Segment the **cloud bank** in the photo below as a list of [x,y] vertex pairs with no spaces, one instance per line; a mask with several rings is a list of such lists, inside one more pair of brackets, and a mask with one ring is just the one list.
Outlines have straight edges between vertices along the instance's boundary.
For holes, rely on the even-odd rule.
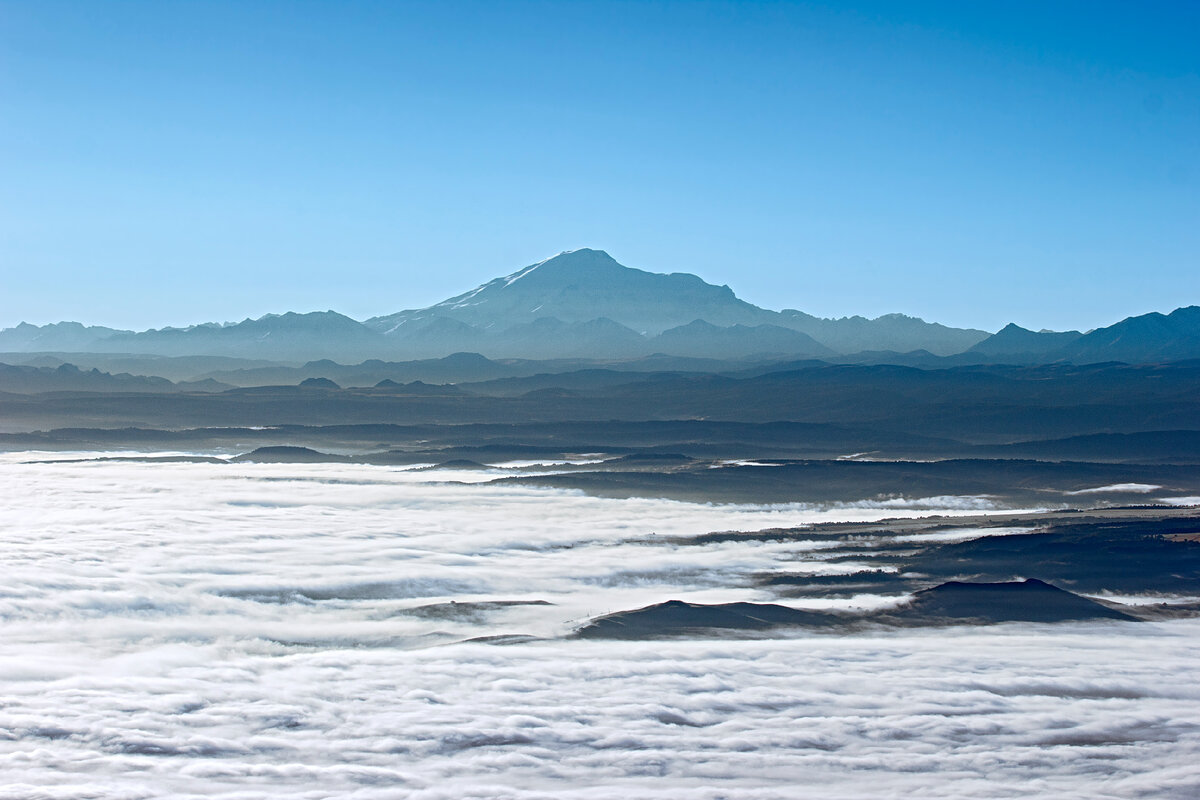
[[1185,677],[1200,667],[1200,622],[910,631],[749,641],[596,642],[550,639],[502,646],[460,640],[502,633],[555,637],[586,616],[673,598],[705,602],[775,599],[746,585],[749,574],[854,571],[856,565],[827,560],[827,542],[727,542],[682,547],[672,537],[894,515],[896,508],[711,506],[663,501],[598,499],[564,491],[451,483],[453,475],[336,465],[20,464],[7,455],[0,465],[0,525],[5,532],[0,589],[0,798],[623,798],[970,797],[1195,797],[1200,789],[1200,692]]

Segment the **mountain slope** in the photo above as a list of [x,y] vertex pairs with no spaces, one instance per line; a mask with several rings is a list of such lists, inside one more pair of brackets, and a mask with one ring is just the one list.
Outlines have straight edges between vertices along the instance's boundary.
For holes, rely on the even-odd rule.
[[477,326],[500,330],[532,322],[541,317],[553,317],[569,324],[606,318],[642,334],[653,335],[700,318],[718,326],[772,322],[775,314],[738,299],[727,286],[714,286],[691,274],[660,274],[624,267],[603,251],[584,249],[567,251],[424,309],[405,311],[365,321],[367,326],[386,335],[397,331],[406,321],[431,317],[446,317]]
[[967,350],[961,357],[980,363],[1006,362],[1031,364],[1061,362],[1088,364],[1116,361],[1137,364],[1158,363],[1200,358],[1200,306],[1190,306],[1177,309],[1169,314],[1151,313],[1127,318],[1112,325],[1082,334],[1076,331],[1058,332],[1046,331],[1034,332],[1011,323],[997,333]]
[[849,354],[867,351],[890,351],[901,353],[923,350],[941,356],[959,353],[987,338],[988,334],[982,330],[953,328],[898,313],[888,314],[872,319],[856,316],[833,319],[820,318],[792,309],[784,309],[780,314],[782,319],[776,323],[807,334],[821,344],[838,353]]
[[[569,324],[606,318],[650,338],[699,320],[718,328],[775,326],[805,334],[821,347],[807,346],[798,350],[801,339],[779,348],[782,339],[771,347],[756,349],[749,343],[731,348],[736,352],[852,353],[864,350],[891,350],[902,352],[924,349],[941,356],[961,352],[989,336],[985,331],[951,328],[900,314],[890,314],[872,320],[861,317],[822,319],[794,310],[776,311],[764,309],[739,299],[728,286],[716,286],[688,273],[659,274],[622,266],[603,250],[582,249],[567,251],[429,307],[400,312],[367,320],[365,325],[388,336],[405,336],[408,330],[442,317],[495,333],[545,317],[553,317]],[[723,343],[746,339],[746,330],[721,335]],[[679,352],[700,353],[698,341]]]
[[85,326],[77,322],[66,321],[39,326],[23,322],[12,328],[0,330],[0,352],[55,352],[81,350],[90,350],[113,335],[132,333],[100,326]]
[[1011,323],[998,332],[968,349],[969,354],[993,357],[1017,355],[1023,356],[1027,360],[1035,360],[1035,356],[1043,356],[1057,351],[1079,339],[1083,334],[1077,331],[1058,332],[1050,331],[1035,332]]
[[1200,307],[1195,305],[1177,309],[1166,315],[1156,312],[1125,319],[1113,325],[1087,333],[1054,353],[1059,359],[1080,363],[1110,361],[1123,361],[1131,363],[1149,363],[1200,358]]
[[104,340],[105,347],[115,351],[171,355],[207,355],[248,356],[303,361],[318,357],[365,357],[379,354],[387,350],[387,341],[357,321],[332,311],[321,312],[273,314],[228,325],[207,324],[184,328],[167,328],[136,333],[116,334]]

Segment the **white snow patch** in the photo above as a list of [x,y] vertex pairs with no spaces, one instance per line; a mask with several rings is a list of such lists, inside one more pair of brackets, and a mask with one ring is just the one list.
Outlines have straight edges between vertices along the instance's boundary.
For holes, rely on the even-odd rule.
[[503,279],[506,287],[526,276],[553,259],[575,252],[570,250],[565,250],[550,258],[544,260],[521,270]]

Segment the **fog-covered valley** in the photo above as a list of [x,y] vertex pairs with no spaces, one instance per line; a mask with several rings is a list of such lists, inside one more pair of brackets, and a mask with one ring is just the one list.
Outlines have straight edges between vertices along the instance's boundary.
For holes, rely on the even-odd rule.
[[[6,533],[0,613],[4,797],[532,797],[998,797],[1019,786],[1058,797],[1191,797],[1199,786],[1189,764],[1200,750],[1200,695],[1184,677],[1200,666],[1200,622],[1181,612],[1200,592],[1091,594],[1114,607],[1157,610],[1144,620],[894,626],[699,632],[646,640],[579,639],[571,635],[591,618],[672,599],[697,604],[768,603],[850,616],[886,612],[912,600],[912,585],[830,589],[831,582],[880,568],[878,559],[976,540],[999,541],[1046,528],[1046,515],[1001,508],[977,498],[909,498],[897,504],[715,505],[640,497],[616,499],[491,480],[529,465],[460,471],[348,464],[160,463],[85,460],[106,454],[12,452],[0,463],[0,520]],[[1192,524],[1183,510],[1162,512],[1177,530]],[[899,513],[932,519],[872,523]]]

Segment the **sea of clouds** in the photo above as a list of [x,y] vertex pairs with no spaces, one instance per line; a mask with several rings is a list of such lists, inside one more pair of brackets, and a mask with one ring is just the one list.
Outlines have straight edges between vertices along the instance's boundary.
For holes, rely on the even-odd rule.
[[[352,465],[238,465],[36,461],[37,454],[4,454],[0,464],[0,798],[577,798],[1200,797],[1200,690],[1190,678],[1200,666],[1200,622],[1108,623],[658,642],[596,642],[561,638],[589,616],[675,598],[703,602],[777,599],[751,584],[751,575],[853,571],[858,565],[826,560],[827,540],[678,545],[674,538],[721,530],[755,530],[824,520],[879,519],[898,512],[978,513],[979,498],[943,498],[854,506],[716,506],[644,499],[603,499],[557,490],[480,484],[478,473],[425,472]],[[868,608],[887,599],[861,596],[850,602]],[[520,634],[536,639],[466,640]]]

